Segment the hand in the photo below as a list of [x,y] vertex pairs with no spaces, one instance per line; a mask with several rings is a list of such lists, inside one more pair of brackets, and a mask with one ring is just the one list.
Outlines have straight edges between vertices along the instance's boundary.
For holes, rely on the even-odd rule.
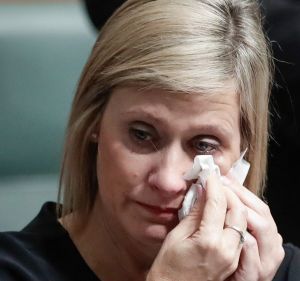
[[234,178],[229,176],[222,181],[226,185],[225,188],[232,190],[246,206],[248,212],[247,223],[248,232],[246,236],[246,240],[243,247],[238,268],[232,276],[226,280],[230,281],[268,281],[273,279],[284,257],[284,251],[282,245],[282,238],[278,232],[276,225],[273,219],[268,205],[266,204],[254,194],[246,188],[240,185]]
[[172,281],[224,280],[231,275],[237,270],[242,247],[240,243],[240,235],[235,231],[229,228],[224,229],[224,225],[235,225],[242,229],[247,229],[246,209],[236,195],[231,191],[224,188],[216,176],[212,174],[207,181],[206,189],[199,188],[199,198],[191,213],[186,217],[168,234],[151,268],[147,277],[147,281],[157,280]]

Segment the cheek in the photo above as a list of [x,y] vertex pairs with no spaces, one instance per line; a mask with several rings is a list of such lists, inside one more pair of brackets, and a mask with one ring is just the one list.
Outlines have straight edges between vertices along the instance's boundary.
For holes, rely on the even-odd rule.
[[109,192],[117,191],[118,192],[123,192],[128,191],[133,188],[142,185],[147,175],[148,159],[146,155],[139,155],[134,153],[126,148],[122,143],[118,142],[113,142],[107,139],[103,139],[99,145],[98,154],[98,165],[97,170],[99,185],[104,189],[109,189]]
[[223,156],[218,156],[220,157],[215,158],[215,163],[219,166],[221,174],[222,175],[226,175],[231,167],[231,161],[227,158]]
[[218,165],[220,169],[221,175],[226,175],[229,171],[236,160],[238,160],[240,155],[238,149],[238,151],[230,153],[226,153],[218,156],[214,159],[216,164]]
[[[234,163],[240,158],[241,151],[240,150],[240,135],[241,134],[237,133],[231,141],[230,145],[228,146],[214,158],[214,159],[216,163],[220,168],[221,175],[226,175],[229,171]],[[238,132],[238,128],[235,130]]]

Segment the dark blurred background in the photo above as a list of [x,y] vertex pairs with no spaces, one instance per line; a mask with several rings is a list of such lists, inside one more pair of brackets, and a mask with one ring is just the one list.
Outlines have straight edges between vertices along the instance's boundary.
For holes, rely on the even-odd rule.
[[268,180],[268,187],[266,195],[273,214],[278,225],[279,230],[285,241],[291,241],[300,246],[300,206],[299,202],[300,176],[300,132],[299,128],[300,116],[300,17],[300,1],[296,0],[263,0],[263,6],[266,18],[265,21],[265,27],[268,35],[272,42],[272,48],[274,53],[276,69],[275,76],[275,83],[272,93],[272,130],[273,134],[270,142]]

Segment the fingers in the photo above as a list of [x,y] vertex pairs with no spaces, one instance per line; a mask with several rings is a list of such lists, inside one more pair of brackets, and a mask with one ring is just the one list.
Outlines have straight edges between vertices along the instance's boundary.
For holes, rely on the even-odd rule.
[[229,175],[225,177],[221,177],[221,182],[235,192],[243,203],[250,208],[258,213],[262,215],[271,215],[270,210],[267,204],[257,197],[255,194],[245,187],[237,182],[233,176]]
[[[268,205],[248,189],[241,185],[235,180],[233,178],[227,177],[225,182],[225,186],[234,192],[246,206],[248,211],[248,230],[257,238],[264,238],[262,237],[256,237],[256,235],[259,232],[267,234],[268,233],[277,233],[277,227],[269,209]],[[221,181],[224,183],[224,176]]]
[[233,280],[241,280],[254,281],[261,280],[259,277],[261,269],[260,257],[256,240],[251,234],[247,232],[246,235],[246,239],[244,244],[243,245],[241,253],[239,262],[239,266],[236,272],[235,273]]
[[[233,179],[231,178],[227,178],[227,182],[222,181],[226,185],[225,187],[233,191],[246,206],[248,215],[247,218],[247,224],[250,240],[244,246],[241,257],[248,268],[251,266],[251,256],[254,260],[254,256],[258,256],[260,266],[259,279],[266,280],[271,280],[278,268],[284,256],[284,251],[282,247],[282,238],[278,232],[277,227],[267,204],[246,188],[242,186]],[[243,250],[245,246],[247,250]],[[252,241],[255,240],[255,243]]]
[[213,173],[207,180],[206,188],[204,188],[199,185],[198,192],[198,199],[196,202],[189,215],[184,218],[174,229],[172,232],[176,232],[176,236],[178,236],[184,239],[193,235],[197,235],[201,234],[202,237],[209,237],[213,239],[221,236],[223,230],[225,219],[227,207],[227,199],[221,184],[218,177]]
[[[235,193],[229,189],[225,189],[217,176],[212,174],[207,180],[207,184],[205,189],[199,187],[198,199],[190,214],[183,219],[168,235],[160,252],[166,259],[166,252],[171,254],[167,256],[172,260],[172,264],[176,264],[174,260],[186,268],[192,268],[191,263],[195,266],[193,272],[199,271],[203,271],[204,275],[199,280],[207,280],[206,276],[208,273],[211,280],[224,280],[238,269],[240,255],[242,248],[240,241],[241,236],[236,230],[228,228],[223,229],[225,224],[236,226],[244,230],[247,224],[247,214],[246,209],[243,204]],[[189,258],[180,259],[181,255]],[[214,276],[219,277],[214,279]]]
[[176,234],[176,239],[178,239],[182,240],[187,238],[193,235],[199,228],[200,222],[202,218],[203,210],[205,203],[205,198],[206,196],[204,188],[200,185],[198,187],[198,198],[190,213],[174,228],[172,232]]
[[[247,206],[248,212],[248,229],[251,233],[255,237],[257,238],[258,242],[263,244],[269,240],[270,234],[275,233],[277,233],[277,228],[273,218],[269,218],[269,216],[265,217],[264,217],[258,213],[248,207]],[[260,234],[264,234],[265,235],[260,235]]]
[[[227,212],[225,221],[224,232],[223,230],[224,236],[224,240],[230,243],[233,248],[238,245],[240,249],[243,242],[244,234],[247,228],[247,210],[245,206],[235,194],[231,190],[224,188],[227,200]],[[231,239],[233,234],[235,235],[235,239]]]
[[243,231],[247,230],[247,210],[235,193],[228,189],[224,189],[217,176],[212,175],[207,179],[207,184],[205,190],[199,185],[199,190],[198,199],[190,214],[178,225],[180,225],[177,230],[179,235],[184,239],[193,235],[201,235],[201,238],[207,237],[212,241],[218,241],[216,240],[224,241],[224,244],[231,249],[240,249],[241,235],[232,229],[224,227],[224,225],[237,227]]
[[278,232],[274,220],[262,216],[249,208],[248,209],[248,228],[251,234],[255,239],[256,241],[261,263],[263,265],[264,269],[263,273],[267,274],[270,273],[271,275],[275,273],[284,256],[284,251],[282,245],[282,237]]
[[243,231],[247,230],[247,212],[246,208],[235,193],[228,189],[225,189],[224,187],[216,176],[210,176],[207,182],[205,206],[203,210],[203,214],[199,229],[199,239],[202,239],[202,245],[204,244],[208,245],[207,248],[213,250],[215,253],[215,258],[220,258],[226,270],[226,275],[228,276],[237,269],[242,248],[241,238],[241,234],[232,228],[226,226],[235,226]]
[[220,182],[216,175],[213,174],[208,177],[205,190],[206,194],[203,212],[202,219],[200,223],[199,231],[202,236],[206,236],[216,240],[222,234],[225,221],[227,206],[226,195],[225,197],[224,190]]

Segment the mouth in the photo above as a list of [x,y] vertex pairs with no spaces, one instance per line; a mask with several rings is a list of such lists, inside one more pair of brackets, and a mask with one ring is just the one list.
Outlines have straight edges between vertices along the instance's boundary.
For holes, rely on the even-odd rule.
[[178,218],[178,212],[179,208],[177,207],[161,206],[153,205],[145,203],[140,202],[136,202],[139,207],[152,216],[156,218],[170,221]]

